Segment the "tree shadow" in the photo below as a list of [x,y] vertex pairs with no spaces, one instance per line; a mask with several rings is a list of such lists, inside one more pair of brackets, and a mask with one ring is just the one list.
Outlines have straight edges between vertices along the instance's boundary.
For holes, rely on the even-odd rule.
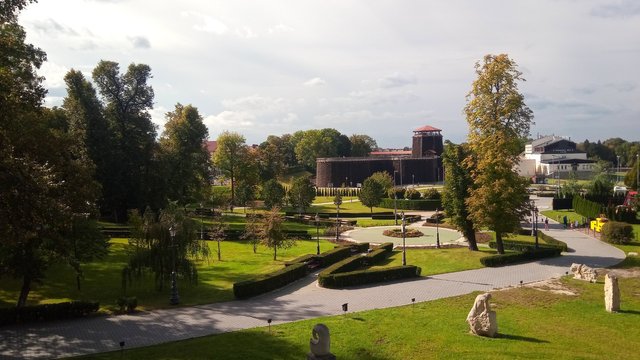
[[535,338],[527,337],[516,335],[498,333],[496,338],[509,340],[522,341],[536,343],[549,343],[549,341],[537,339]]
[[619,310],[618,312],[620,313],[636,315],[640,315],[640,311],[636,310]]

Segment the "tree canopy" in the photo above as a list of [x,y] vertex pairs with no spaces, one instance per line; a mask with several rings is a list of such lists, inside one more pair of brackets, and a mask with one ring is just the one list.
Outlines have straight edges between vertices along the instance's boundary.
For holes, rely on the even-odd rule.
[[524,97],[518,90],[517,83],[524,80],[515,62],[505,54],[499,55],[486,55],[482,62],[477,62],[475,67],[477,76],[467,97],[467,103],[464,109],[469,127],[468,141],[472,156],[468,156],[466,161],[475,163],[475,170],[471,172],[474,186],[467,201],[471,219],[479,226],[484,226],[496,232],[496,240],[499,253],[504,253],[502,233],[511,232],[518,228],[522,217],[529,211],[526,190],[529,181],[520,177],[513,169],[519,160],[521,139],[528,136],[534,113],[525,104]]

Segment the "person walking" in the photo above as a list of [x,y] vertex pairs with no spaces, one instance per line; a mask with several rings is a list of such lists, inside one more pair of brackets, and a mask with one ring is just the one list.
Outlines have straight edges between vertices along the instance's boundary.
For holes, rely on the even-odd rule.
[[568,224],[568,220],[566,214],[563,218],[564,229],[567,229]]
[[549,222],[548,218],[545,218],[544,223],[545,230],[548,231],[549,229]]

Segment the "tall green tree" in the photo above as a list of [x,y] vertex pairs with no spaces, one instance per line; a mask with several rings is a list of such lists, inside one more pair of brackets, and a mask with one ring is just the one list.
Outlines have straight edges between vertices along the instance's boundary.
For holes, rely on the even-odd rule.
[[380,171],[378,172],[374,172],[370,177],[382,185],[384,189],[385,194],[391,190],[394,186],[394,183],[393,178],[388,172],[384,171]]
[[351,144],[351,156],[358,157],[364,157],[368,156],[374,150],[378,148],[376,141],[368,135],[358,134],[354,134],[349,137]]
[[460,230],[468,241],[469,249],[473,251],[478,251],[478,248],[475,235],[476,229],[474,222],[470,217],[470,212],[467,204],[465,200],[470,196],[470,192],[474,185],[471,174],[475,164],[470,161],[472,155],[466,145],[457,145],[450,142],[446,141],[442,157],[445,170],[445,177],[447,180],[444,185],[442,196],[442,200],[443,206],[452,223]]
[[279,182],[272,178],[263,184],[262,189],[261,196],[264,202],[265,207],[268,208],[279,207],[283,204],[286,192],[283,186]]
[[372,176],[364,180],[361,190],[358,195],[361,202],[364,206],[370,207],[370,211],[372,214],[372,207],[379,205],[386,193],[384,186],[380,181],[376,180],[376,178]]
[[91,73],[104,103],[104,114],[114,141],[108,179],[102,183],[104,200],[106,207],[116,221],[125,220],[128,209],[144,209],[149,199],[157,195],[157,189],[149,183],[154,174],[153,157],[156,146],[156,130],[148,112],[153,106],[154,91],[149,83],[151,76],[151,68],[144,64],[130,64],[125,73],[121,75],[118,63],[102,60]]
[[[92,178],[93,165],[84,155],[83,146],[74,135],[69,132],[69,122],[62,111],[45,109],[42,104],[46,92],[37,71],[46,59],[46,54],[41,50],[25,42],[26,32],[17,22],[18,12],[31,1],[10,0],[0,4],[0,219],[0,274],[20,279],[22,283],[17,303],[19,307],[25,305],[33,283],[43,282],[47,268],[55,263],[66,262],[74,265],[91,257],[89,251],[82,253],[85,249],[92,249],[91,242],[100,240],[91,237],[77,236],[73,234],[75,219],[82,214],[94,214],[97,187]],[[74,254],[74,242],[77,246]]]
[[528,136],[534,113],[525,104],[524,97],[518,90],[517,83],[524,80],[521,72],[517,70],[517,64],[505,54],[499,55],[486,55],[482,62],[477,62],[475,68],[477,76],[467,97],[467,103],[464,109],[469,127],[468,142],[473,158],[468,157],[468,161],[475,161],[476,167],[472,174],[474,185],[467,200],[471,218],[477,226],[483,226],[495,231],[498,253],[504,253],[502,238],[504,233],[515,231],[519,226],[521,220],[529,211],[526,189],[528,181],[518,176],[514,169],[519,160],[521,139]]
[[295,152],[298,162],[310,169],[316,169],[316,158],[331,157],[350,156],[351,152],[351,144],[348,138],[336,130],[330,128],[320,129],[314,129],[302,132],[298,132],[293,135],[296,139]]
[[288,192],[288,197],[290,202],[293,207],[298,209],[301,215],[312,203],[316,196],[316,191],[314,186],[312,183],[309,175],[305,175],[297,178],[293,181],[292,185]]
[[629,187],[637,190],[639,189],[638,178],[638,168],[640,165],[640,160],[639,162],[637,157],[636,160],[632,167],[630,169],[625,176],[624,181],[625,185]]
[[231,202],[235,205],[235,188],[237,178],[248,165],[250,161],[248,148],[245,142],[245,138],[240,133],[225,131],[217,138],[217,148],[213,155],[213,162],[216,167],[221,170],[226,177],[231,181]]
[[170,199],[175,200],[180,204],[186,204],[200,199],[204,189],[208,184],[209,180],[210,158],[204,144],[208,136],[208,131],[198,110],[191,105],[184,106],[178,103],[173,111],[167,113],[165,129],[160,141],[161,152],[165,159],[165,176],[168,185],[166,194]]

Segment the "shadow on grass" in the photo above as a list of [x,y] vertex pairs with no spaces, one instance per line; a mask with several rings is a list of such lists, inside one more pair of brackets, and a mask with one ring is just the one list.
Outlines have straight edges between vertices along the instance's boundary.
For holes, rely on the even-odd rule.
[[535,338],[527,337],[516,335],[505,334],[499,333],[496,338],[509,340],[522,341],[536,343],[549,343],[549,341],[537,339]]
[[640,311],[636,310],[620,310],[617,312],[625,314],[640,315]]

